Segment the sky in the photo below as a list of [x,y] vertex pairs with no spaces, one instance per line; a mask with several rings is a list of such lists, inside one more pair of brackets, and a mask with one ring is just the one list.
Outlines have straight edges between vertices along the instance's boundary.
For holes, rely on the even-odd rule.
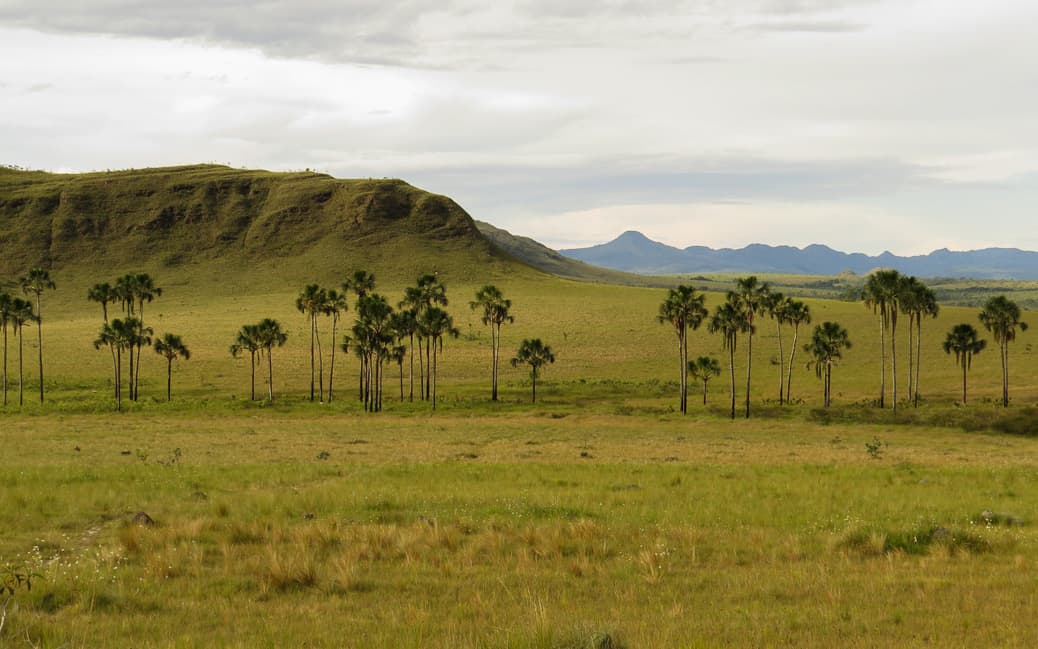
[[315,169],[339,177],[394,177],[453,198],[475,218],[563,249],[605,242],[632,228],[674,246],[740,247],[752,243],[803,246],[819,242],[847,252],[911,254],[1001,246],[1038,250],[1038,147],[1038,4],[1030,0],[420,0],[262,1],[258,0],[0,0],[0,164],[55,171],[88,171],[209,162],[275,170]]

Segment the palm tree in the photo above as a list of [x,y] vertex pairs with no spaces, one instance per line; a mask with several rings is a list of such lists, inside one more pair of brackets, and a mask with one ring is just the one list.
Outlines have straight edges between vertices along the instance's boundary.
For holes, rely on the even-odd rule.
[[24,393],[23,336],[23,329],[24,325],[31,322],[38,321],[38,315],[34,314],[32,302],[18,298],[12,298],[10,308],[10,323],[12,327],[12,332],[18,336],[19,352],[19,406],[24,405]]
[[137,318],[127,318],[124,322],[127,327],[130,327],[129,341],[129,348],[137,350],[136,357],[136,366],[132,375],[134,378],[134,384],[131,390],[131,396],[133,401],[137,400],[139,396],[139,367],[141,352],[143,348],[152,344],[152,339],[153,329],[149,327],[144,326],[143,321]]
[[498,380],[500,337],[501,324],[514,322],[514,318],[509,312],[512,302],[504,297],[500,290],[496,286],[486,285],[476,293],[474,301],[470,302],[470,308],[475,310],[481,307],[483,311],[482,320],[483,324],[490,327],[492,343],[492,401],[498,401]]
[[812,321],[809,307],[803,302],[787,298],[787,304],[783,311],[786,322],[792,324],[794,328],[794,332],[790,355],[787,369],[786,390],[785,397],[787,402],[791,401],[791,381],[794,364],[794,360],[797,349],[798,332],[800,324],[808,324]]
[[46,289],[57,289],[47,270],[38,267],[30,270],[28,274],[19,279],[19,283],[25,295],[35,294],[36,298],[35,320],[37,324],[39,361],[39,384],[40,402],[44,403],[44,380],[42,336],[41,295]]
[[[910,277],[906,280],[905,291],[901,307],[909,316],[909,394],[914,406],[918,407],[919,395],[919,377],[921,369],[921,324],[924,317],[936,318],[939,312],[939,306],[934,292],[915,277]],[[913,348],[913,322],[915,326]]]
[[100,303],[102,307],[104,322],[108,323],[107,307],[109,303],[116,303],[119,299],[119,293],[111,284],[105,282],[94,285],[88,292],[87,299]]
[[1008,391],[1008,344],[1016,339],[1017,330],[1026,331],[1028,327],[1027,323],[1020,321],[1021,311],[1017,304],[1003,295],[991,298],[984,306],[979,318],[984,327],[993,334],[995,341],[999,344],[1002,373],[1002,402],[1004,407],[1008,407],[1009,400]]
[[749,320],[737,294],[730,291],[727,295],[726,302],[717,306],[708,325],[708,330],[712,333],[721,333],[723,347],[729,351],[730,399],[730,418],[735,419],[736,399],[734,357],[738,334],[750,331],[753,326]]
[[2,381],[3,405],[6,406],[8,402],[8,327],[12,322],[14,304],[12,296],[5,292],[0,293],[0,329],[3,335],[3,362]]
[[713,357],[701,356],[696,359],[688,362],[687,368],[689,373],[693,379],[702,382],[702,387],[703,405],[707,405],[707,389],[708,383],[712,378],[720,375],[721,369],[719,361]]
[[943,345],[944,352],[949,354],[954,353],[956,362],[960,364],[962,369],[962,403],[967,404],[967,370],[970,368],[973,356],[980,353],[986,346],[986,340],[979,339],[977,330],[973,326],[964,323],[955,326],[948,333]]
[[280,347],[284,345],[287,339],[287,335],[282,329],[279,323],[275,320],[267,318],[259,322],[256,326],[256,338],[263,352],[266,353],[268,361],[268,401],[273,402],[274,397],[272,375],[272,351],[274,347]]
[[[144,302],[150,303],[157,297],[162,296],[162,289],[156,286],[150,275],[146,273],[137,273],[132,276],[132,295],[137,304],[136,316],[139,320],[143,328],[144,324]],[[136,359],[132,375],[133,381],[131,392],[131,399],[135,401],[139,398],[139,383],[140,365],[143,346],[150,345],[150,338],[147,342],[139,341],[136,345]]]
[[114,389],[117,406],[117,410],[121,412],[122,394],[122,352],[129,347],[135,332],[139,327],[139,320],[128,318],[124,320],[116,319],[104,324],[98,338],[93,344],[96,349],[107,346],[112,354],[114,375]]
[[516,356],[511,359],[511,366],[516,367],[522,364],[529,365],[531,369],[532,387],[532,403],[536,403],[536,390],[538,371],[543,365],[555,362],[555,356],[550,346],[546,345],[539,339],[524,339],[516,352]]
[[904,296],[905,281],[897,270],[878,270],[867,279],[863,292],[864,306],[880,316],[881,368],[881,378],[879,408],[885,407],[886,368],[886,326],[890,324],[891,336],[892,376],[892,394],[893,408],[896,413],[897,406],[896,336],[897,316],[900,302]]
[[431,357],[427,365],[429,369],[426,379],[430,381],[430,387],[428,388],[433,410],[436,410],[437,396],[436,388],[437,370],[437,359],[439,351],[442,350],[443,338],[449,336],[456,338],[461,334],[454,326],[453,319],[446,311],[434,306],[430,306],[418,317],[418,329],[421,335],[426,341],[426,352],[432,351]]
[[782,342],[782,325],[787,322],[786,313],[790,300],[784,297],[782,293],[775,291],[769,291],[765,296],[764,303],[764,307],[766,314],[776,322],[777,330],[778,357],[779,373],[779,403],[781,406],[784,402],[784,354]]
[[329,373],[328,396],[328,402],[331,403],[333,396],[333,384],[335,360],[337,325],[342,313],[348,310],[348,301],[346,295],[333,289],[329,289],[326,294],[326,298],[322,311],[323,314],[332,318],[332,328],[331,337],[332,341]]
[[357,320],[353,328],[354,351],[364,359],[362,366],[366,369],[362,379],[362,393],[366,411],[375,412],[382,411],[382,390],[383,384],[382,369],[389,352],[389,347],[394,337],[391,327],[393,312],[392,308],[383,296],[376,294],[370,294],[359,298],[357,309]]
[[750,409],[750,397],[752,350],[752,341],[755,330],[754,324],[755,316],[763,313],[770,293],[770,287],[766,282],[760,283],[754,275],[744,278],[738,278],[737,283],[736,294],[749,326],[747,330],[747,365],[745,407],[745,417],[749,419]]
[[310,363],[311,367],[310,388],[310,401],[314,401],[315,395],[315,373],[320,373],[320,395],[322,402],[324,397],[323,382],[323,365],[318,369],[315,354],[315,341],[317,349],[316,353],[318,357],[322,356],[320,349],[320,342],[317,321],[317,316],[324,311],[327,298],[327,292],[316,284],[310,284],[305,287],[296,299],[296,308],[308,318],[310,323]]
[[689,365],[688,356],[688,330],[697,330],[709,314],[704,304],[705,296],[697,293],[693,287],[682,285],[676,288],[670,289],[664,301],[660,306],[657,320],[662,324],[669,323],[674,327],[678,340],[678,351],[681,370],[679,375],[680,409],[683,414],[687,412],[687,369]]
[[815,327],[811,342],[804,346],[804,351],[811,354],[817,377],[823,378],[824,405],[827,409],[831,403],[831,382],[832,368],[836,360],[842,359],[842,350],[852,346],[848,336],[847,330],[836,323],[827,321]]
[[[443,307],[448,305],[445,286],[438,278],[436,274],[427,274],[418,277],[415,286],[406,288],[404,299],[399,305],[401,309],[407,308],[414,311],[416,322],[422,317],[425,311],[436,306]],[[430,399],[431,349],[420,328],[415,328],[418,335],[419,374],[420,382],[420,398]],[[425,359],[422,358],[423,342],[425,349]]]
[[250,370],[251,382],[250,399],[254,401],[256,399],[255,392],[255,363],[256,355],[262,348],[259,338],[259,333],[257,329],[257,325],[244,325],[239,331],[234,342],[230,347],[230,352],[235,359],[246,350],[250,353]]
[[171,381],[173,361],[178,358],[186,360],[190,359],[190,351],[183,343],[182,339],[178,336],[170,333],[165,333],[162,338],[155,340],[154,345],[155,352],[163,356],[167,359],[167,401],[171,401]]
[[[359,300],[375,289],[375,278],[373,274],[364,270],[355,270],[342,284],[343,291],[348,293],[353,292],[356,296],[359,304]],[[367,355],[357,354],[360,361],[358,387],[358,392],[359,400],[364,401],[365,397],[364,391],[365,377],[367,369],[364,364]]]

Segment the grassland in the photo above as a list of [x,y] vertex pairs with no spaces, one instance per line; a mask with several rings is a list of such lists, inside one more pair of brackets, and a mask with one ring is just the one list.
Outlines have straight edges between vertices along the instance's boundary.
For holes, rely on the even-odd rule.
[[[751,420],[726,418],[724,375],[711,384],[708,407],[693,397],[689,417],[676,414],[675,338],[654,320],[664,290],[579,283],[546,276],[459,237],[416,246],[417,225],[404,223],[393,235],[348,248],[324,239],[274,257],[80,258],[54,270],[58,290],[44,295],[48,402],[33,402],[35,369],[27,362],[27,404],[0,411],[3,469],[0,478],[0,570],[36,575],[30,590],[16,584],[1,599],[1,646],[94,647],[312,646],[401,647],[1032,646],[1034,637],[1038,452],[1033,435],[1038,396],[1033,327],[1011,347],[1012,408],[999,408],[999,359],[991,349],[977,356],[970,374],[971,405],[957,407],[961,375],[938,345],[952,324],[976,321],[976,307],[944,306],[938,319],[924,323],[922,405],[894,413],[873,408],[879,384],[878,323],[862,305],[806,294],[816,322],[838,320],[855,343],[834,375],[834,409],[820,409],[820,384],[801,359],[794,370],[794,404],[778,407],[775,326],[764,321],[755,340]],[[385,413],[365,415],[356,401],[355,359],[339,356],[335,402],[308,402],[307,322],[293,305],[304,282],[335,286],[354,267],[372,268],[392,303],[419,271],[437,270],[446,283],[460,338],[446,342],[440,370],[441,408],[387,399]],[[194,354],[174,370],[174,402],[165,404],[163,359],[149,353],[142,362],[141,401],[119,415],[112,404],[109,357],[91,346],[101,323],[100,308],[84,300],[88,286],[132,270],[148,271],[165,291],[146,311],[150,326],[182,335]],[[526,373],[505,367],[501,403],[489,403],[489,333],[466,304],[485,282],[494,282],[514,301],[515,324],[504,327],[506,355],[525,337],[541,337],[558,353],[531,407]],[[248,365],[226,352],[239,326],[265,317],[281,319],[291,338],[274,356],[276,401],[272,404],[248,401]],[[699,330],[691,341],[692,353],[726,357],[717,338]],[[717,304],[730,278],[709,278],[708,305]],[[387,373],[387,397],[396,397],[395,368]],[[34,335],[26,335],[26,359],[35,359]],[[742,381],[745,346],[740,342],[736,369]],[[774,278],[790,287],[807,279]],[[155,525],[134,522],[145,511]]]

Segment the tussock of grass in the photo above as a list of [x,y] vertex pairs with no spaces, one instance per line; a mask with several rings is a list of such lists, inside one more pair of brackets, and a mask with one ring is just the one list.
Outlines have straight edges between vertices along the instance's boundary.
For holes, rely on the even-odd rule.
[[952,556],[973,554],[990,551],[991,547],[989,541],[974,533],[952,529],[938,525],[932,525],[915,530],[887,532],[873,529],[853,529],[844,534],[837,544],[840,549],[850,551],[863,556],[877,556],[898,553],[913,555],[923,555],[938,551]]

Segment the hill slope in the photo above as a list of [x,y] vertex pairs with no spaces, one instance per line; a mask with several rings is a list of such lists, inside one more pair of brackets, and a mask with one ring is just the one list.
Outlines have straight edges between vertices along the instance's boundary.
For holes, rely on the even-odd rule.
[[419,272],[467,273],[477,263],[487,272],[521,266],[488,243],[467,213],[451,199],[417,189],[400,180],[342,180],[318,173],[277,173],[199,164],[195,166],[64,175],[0,168],[0,273],[9,278],[39,264],[55,270],[102,267],[116,272],[125,268],[165,269],[207,267],[217,274],[238,272],[261,275],[272,272],[285,279],[341,277],[345,270],[360,266],[411,279]]
[[802,248],[756,244],[739,249],[713,249],[701,246],[692,246],[681,249],[654,241],[635,231],[627,231],[609,243],[586,248],[562,250],[561,254],[583,262],[629,272],[655,274],[712,273],[738,273],[742,272],[829,275],[836,275],[846,271],[863,274],[879,267],[895,268],[907,274],[925,277],[967,277],[979,279],[1038,279],[1038,253],[1006,248],[994,248],[972,251],[956,252],[943,249],[922,256],[900,257],[887,252],[874,257],[859,253],[843,253],[822,245],[813,245]]
[[552,249],[530,238],[516,235],[485,222],[475,221],[476,225],[481,233],[492,243],[506,253],[540,270],[566,278],[584,281],[634,286],[669,286],[674,283],[674,279],[653,277],[614,270],[589,264],[567,257]]

